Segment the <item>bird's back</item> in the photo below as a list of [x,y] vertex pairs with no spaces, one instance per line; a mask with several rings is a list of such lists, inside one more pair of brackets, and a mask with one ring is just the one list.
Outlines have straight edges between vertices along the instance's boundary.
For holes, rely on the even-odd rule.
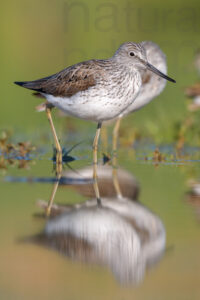
[[98,60],[90,60],[73,65],[53,75],[36,80],[32,81],[16,82],[14,83],[25,88],[30,89],[42,94],[48,94],[53,96],[68,97],[72,96],[78,92],[86,90],[90,87],[94,86],[97,80],[97,76],[103,76],[104,68],[104,61]]

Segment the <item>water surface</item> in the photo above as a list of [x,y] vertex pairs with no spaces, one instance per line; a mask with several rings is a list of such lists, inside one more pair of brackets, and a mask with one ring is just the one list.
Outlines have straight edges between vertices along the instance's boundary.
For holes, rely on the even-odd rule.
[[[200,295],[199,285],[200,267],[199,255],[200,251],[200,223],[198,214],[200,202],[199,197],[190,197],[188,184],[192,179],[197,180],[200,172],[199,163],[199,149],[186,147],[178,157],[173,145],[161,146],[159,149],[164,157],[159,161],[155,155],[155,145],[142,143],[128,148],[122,147],[119,152],[120,173],[123,168],[120,180],[122,185],[127,184],[125,190],[132,206],[128,210],[135,213],[134,220],[129,219],[129,231],[121,231],[120,222],[126,223],[116,211],[111,213],[116,218],[112,226],[112,216],[105,217],[109,210],[100,216],[95,213],[91,225],[102,227],[106,217],[110,223],[110,230],[103,243],[94,249],[94,239],[100,240],[100,236],[88,237],[91,233],[80,233],[83,227],[81,219],[85,212],[80,205],[76,207],[81,221],[72,214],[70,224],[74,223],[80,227],[79,232],[82,237],[81,242],[75,238],[70,236],[45,237],[49,224],[43,214],[44,210],[36,204],[38,200],[48,200],[55,180],[52,159],[52,149],[48,144],[30,153],[27,168],[18,168],[20,157],[15,157],[15,165],[9,165],[6,171],[2,170],[1,181],[1,250],[1,294],[3,299],[103,299],[133,299],[133,295],[138,299],[198,299]],[[74,158],[65,169],[63,181],[56,194],[55,203],[60,205],[61,211],[55,213],[59,216],[65,206],[85,202],[93,197],[90,179],[85,179],[83,169],[91,170],[90,155],[90,143],[86,142],[72,149],[70,155]],[[131,235],[135,229],[135,221],[143,224],[147,219],[138,214],[138,208],[150,212],[153,222],[158,219],[162,227],[162,243],[158,256],[146,260],[142,268],[135,265],[130,266],[134,259],[138,264],[142,257],[141,250],[135,259],[135,248],[132,253],[128,249]],[[157,222],[146,229],[137,228],[136,235],[142,240],[142,249],[155,238],[160,241],[156,230]],[[100,178],[105,175],[101,182],[106,198],[106,186],[112,187],[109,177],[109,165],[101,166]],[[119,230],[120,238],[115,240],[113,235],[112,253],[109,247],[111,238],[110,234]],[[43,235],[42,243],[31,238]],[[83,244],[83,238],[90,240],[91,244]],[[119,252],[119,247],[123,244],[124,251]],[[65,238],[68,244],[62,244]],[[101,156],[98,164],[102,163]],[[153,231],[155,236],[150,238]],[[114,195],[109,195],[109,200]],[[87,232],[91,231],[90,225]]]

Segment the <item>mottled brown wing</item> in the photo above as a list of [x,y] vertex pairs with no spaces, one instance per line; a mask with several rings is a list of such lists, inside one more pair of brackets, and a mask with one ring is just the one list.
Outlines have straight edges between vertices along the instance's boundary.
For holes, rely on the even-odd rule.
[[54,96],[66,97],[70,97],[78,92],[86,90],[90,87],[95,86],[96,82],[96,73],[99,76],[102,70],[101,66],[96,60],[93,60],[80,63],[65,69],[58,73],[51,76],[34,81],[26,82],[14,82],[17,84],[29,89],[31,89],[39,93],[50,94]]

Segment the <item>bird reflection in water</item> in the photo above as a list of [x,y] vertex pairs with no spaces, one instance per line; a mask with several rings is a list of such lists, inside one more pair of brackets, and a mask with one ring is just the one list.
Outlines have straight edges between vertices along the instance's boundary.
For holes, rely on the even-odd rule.
[[[94,187],[93,189],[92,173],[93,171],[91,167],[87,167],[80,169],[76,172],[72,171],[63,172],[63,177],[66,181],[73,180],[77,183],[80,178],[82,178],[86,184],[75,184],[68,186],[73,189],[74,189],[84,196],[88,198],[95,198]],[[121,168],[118,168],[117,172],[120,188],[124,197],[132,199],[137,201],[139,194],[139,184],[136,179],[132,174]],[[101,197],[105,197],[109,198],[116,197],[116,191],[113,182],[112,174],[113,170],[109,165],[98,165],[98,177],[99,189]]]
[[[125,196],[121,198],[114,197],[114,190],[112,184],[112,169],[108,166],[101,166],[99,172],[99,184],[100,188],[103,192],[102,203],[102,207],[97,207],[95,198],[80,204],[64,206],[52,205],[51,216],[47,221],[43,232],[31,238],[31,241],[55,250],[64,255],[72,259],[93,264],[98,264],[108,266],[117,280],[124,285],[135,285],[143,281],[146,269],[158,262],[164,253],[165,247],[165,229],[161,219],[144,206],[135,200],[139,191],[139,187],[134,177],[129,173],[123,170],[119,169],[118,174],[120,185]],[[92,184],[88,183],[75,186],[78,192],[86,196],[92,196]],[[87,178],[92,175],[92,168],[86,168],[78,171],[81,176]],[[41,201],[40,205],[45,211],[47,204],[46,202]],[[72,176],[72,173],[67,173],[62,176]],[[74,174],[75,177],[79,175]]]

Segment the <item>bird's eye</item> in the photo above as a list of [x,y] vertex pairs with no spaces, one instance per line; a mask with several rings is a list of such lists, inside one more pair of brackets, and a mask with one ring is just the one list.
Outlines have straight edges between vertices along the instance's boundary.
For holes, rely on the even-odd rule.
[[131,55],[129,56],[135,56],[135,53],[133,52],[128,53]]

